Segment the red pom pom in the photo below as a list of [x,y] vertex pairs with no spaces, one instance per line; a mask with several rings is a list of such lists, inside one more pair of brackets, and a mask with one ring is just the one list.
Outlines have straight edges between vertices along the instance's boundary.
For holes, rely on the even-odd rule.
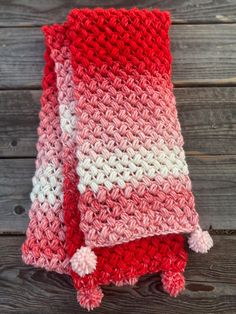
[[182,273],[178,272],[166,271],[167,272],[163,272],[161,276],[162,278],[163,287],[166,292],[170,294],[168,295],[175,297],[184,289],[185,285],[185,279]]
[[97,287],[89,289],[84,288],[79,290],[77,294],[77,301],[80,303],[81,307],[82,307],[88,310],[92,310],[95,308],[99,307],[101,303],[101,301],[104,295],[100,287],[97,286]]

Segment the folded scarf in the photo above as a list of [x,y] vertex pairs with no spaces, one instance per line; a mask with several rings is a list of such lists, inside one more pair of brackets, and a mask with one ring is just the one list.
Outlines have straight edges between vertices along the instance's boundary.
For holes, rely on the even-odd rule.
[[184,233],[190,233],[189,246],[196,252],[206,253],[213,243],[209,234],[200,228],[183,147],[183,139],[177,113],[171,78],[171,57],[169,36],[170,18],[169,13],[156,10],[73,9],[63,25],[44,26],[46,49],[40,119],[38,134],[36,168],[31,196],[32,203],[27,238],[22,248],[23,260],[28,264],[71,275],[78,293],[77,298],[82,306],[90,310],[100,305],[103,294],[100,286],[112,283],[118,285],[137,283],[139,276],[160,271],[164,290],[174,297],[184,288],[184,271],[187,260]]

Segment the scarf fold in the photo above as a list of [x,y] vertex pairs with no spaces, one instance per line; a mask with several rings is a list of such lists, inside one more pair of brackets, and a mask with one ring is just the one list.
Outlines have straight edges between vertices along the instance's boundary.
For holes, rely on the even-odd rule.
[[43,26],[46,47],[44,76],[37,149],[36,169],[31,196],[32,204],[26,240],[22,247],[23,259],[27,264],[71,275],[78,293],[77,298],[82,307],[92,309],[100,305],[103,295],[101,286],[111,284],[135,284],[140,276],[150,273],[160,272],[164,290],[174,297],[184,288],[184,271],[187,260],[184,232],[190,234],[188,241],[190,248],[197,252],[206,253],[213,243],[209,233],[201,230],[184,153],[183,144],[171,79],[171,58],[169,34],[170,17],[168,12],[131,9],[99,9],[73,9],[63,25]]

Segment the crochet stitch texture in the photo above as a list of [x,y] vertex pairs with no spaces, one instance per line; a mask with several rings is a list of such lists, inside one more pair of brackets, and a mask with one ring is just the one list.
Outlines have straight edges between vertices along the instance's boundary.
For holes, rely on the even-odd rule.
[[158,11],[118,10],[108,10],[85,11],[75,10],[68,16],[71,24],[68,35],[71,42],[71,56],[73,69],[74,93],[78,105],[76,111],[78,124],[76,131],[79,184],[78,188],[81,194],[79,209],[81,213],[80,229],[84,232],[86,245],[92,247],[114,245],[146,236],[193,231],[199,223],[196,211],[183,149],[183,140],[180,130],[170,76],[171,68],[171,58],[168,33],[170,22],[169,15]]
[[45,58],[46,62],[44,72],[43,83],[42,81],[43,93],[41,99],[41,110],[39,115],[40,123],[38,129],[38,133],[39,137],[37,147],[36,171],[33,180],[33,189],[31,193],[31,197],[32,205],[29,214],[30,220],[26,235],[26,240],[22,247],[22,257],[25,263],[61,273],[69,273],[69,259],[66,251],[65,232],[66,228],[63,215],[62,202],[63,197],[62,192],[63,183],[61,157],[62,152],[61,137],[61,133],[57,95],[56,78],[54,70],[54,63],[50,56],[50,50],[48,46],[45,53]]
[[169,13],[156,10],[73,9],[64,25],[44,26],[46,49],[45,58],[46,62],[43,84],[42,109],[40,115],[39,140],[37,146],[38,152],[35,176],[33,180],[32,203],[27,238],[22,248],[24,261],[29,264],[71,274],[78,293],[77,299],[83,307],[90,309],[99,306],[103,295],[100,286],[112,283],[118,285],[135,283],[139,277],[147,273],[162,272],[163,288],[174,297],[185,287],[183,273],[187,259],[183,233],[193,233],[188,242],[195,251],[206,252],[213,244],[208,232],[202,232],[196,211],[183,147],[183,143],[171,80],[171,58],[168,32],[170,24]]

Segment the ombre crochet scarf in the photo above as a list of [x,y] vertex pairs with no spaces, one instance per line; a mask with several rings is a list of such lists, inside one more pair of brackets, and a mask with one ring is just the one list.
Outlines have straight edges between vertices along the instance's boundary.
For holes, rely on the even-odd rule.
[[101,286],[113,283],[117,285],[135,284],[141,275],[160,272],[164,290],[174,297],[184,288],[184,271],[187,260],[184,234],[189,234],[188,241],[190,248],[197,252],[206,253],[213,243],[209,233],[200,229],[187,167],[171,78],[171,58],[169,37],[170,17],[168,12],[141,10],[135,8],[130,10],[122,9],[73,9],[63,25],[43,26],[46,47],[44,75],[37,148],[36,170],[33,180],[33,189],[31,194],[32,206],[29,213],[30,220],[22,250],[25,263],[70,275],[73,279],[79,303],[89,310],[99,306],[103,296]]

